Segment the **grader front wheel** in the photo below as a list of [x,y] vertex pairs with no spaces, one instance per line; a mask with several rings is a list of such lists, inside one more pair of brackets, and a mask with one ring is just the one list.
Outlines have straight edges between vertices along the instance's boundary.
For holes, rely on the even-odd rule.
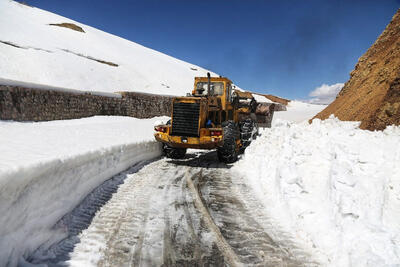
[[235,122],[231,121],[227,121],[222,124],[223,130],[223,144],[220,148],[219,146],[217,150],[218,157],[221,162],[228,163],[232,163],[236,161],[238,157],[239,149],[238,145],[237,145],[239,137],[239,130]]
[[163,148],[164,154],[165,154],[167,158],[177,159],[181,159],[185,157],[186,152],[186,148],[176,148],[169,146],[165,144],[164,144]]

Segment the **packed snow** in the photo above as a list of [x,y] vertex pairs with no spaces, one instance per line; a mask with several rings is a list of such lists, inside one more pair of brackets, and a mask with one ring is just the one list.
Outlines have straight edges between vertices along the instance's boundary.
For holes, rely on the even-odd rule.
[[311,125],[306,122],[297,123],[276,119],[272,128],[264,130],[262,134],[246,151],[242,159],[232,168],[233,172],[242,174],[245,178],[244,182],[257,192],[256,197],[268,208],[264,211],[289,232],[296,233],[298,240],[311,250],[315,250],[324,266],[400,266],[400,127],[388,127],[382,132],[360,130],[358,122],[343,122],[333,117],[324,121],[314,120]]
[[[115,92],[122,91],[133,91],[171,95],[184,95],[192,89],[194,76],[206,76],[207,70],[200,67],[177,59],[127,40],[121,38],[58,15],[49,12],[8,0],[0,0],[0,78],[26,82],[87,91]],[[85,32],[76,31],[69,28],[48,25],[50,24],[71,23],[81,27]],[[218,75],[210,72],[212,76]]]
[[153,159],[161,155],[160,145],[154,141],[153,128],[155,121],[168,119],[164,117],[143,120],[127,117],[100,116],[96,117],[73,120],[42,122],[24,122],[0,121],[0,215],[0,266],[10,265],[15,266],[18,260],[30,254],[40,245],[51,240],[60,240],[65,233],[58,233],[52,229],[56,222],[76,206],[95,188],[114,175],[141,161]]
[[[188,157],[177,164],[166,158],[150,163],[138,172],[129,174],[112,198],[96,214],[89,227],[80,233],[77,239],[80,241],[66,259],[59,263],[60,257],[53,261],[61,266],[221,266],[299,266],[316,267],[315,260],[306,252],[298,248],[293,242],[293,238],[290,234],[274,231],[279,240],[271,236],[271,220],[257,213],[262,205],[254,199],[253,193],[240,177],[234,180],[228,168],[216,161],[216,153],[205,153],[190,149]],[[33,260],[32,263],[49,263],[49,260]]]

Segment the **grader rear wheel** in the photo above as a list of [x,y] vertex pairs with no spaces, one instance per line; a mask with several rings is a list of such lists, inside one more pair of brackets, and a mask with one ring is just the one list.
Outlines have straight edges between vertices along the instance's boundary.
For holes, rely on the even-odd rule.
[[243,153],[244,151],[258,135],[258,126],[256,122],[251,119],[247,119],[241,122],[240,123],[240,131],[242,147],[241,146],[240,152]]

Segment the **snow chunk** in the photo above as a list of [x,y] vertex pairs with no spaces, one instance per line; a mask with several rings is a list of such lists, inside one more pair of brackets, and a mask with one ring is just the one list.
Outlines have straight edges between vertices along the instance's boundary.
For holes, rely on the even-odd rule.
[[287,229],[295,233],[305,246],[318,255],[320,260],[328,266],[389,266],[400,265],[400,127],[388,127],[384,132],[374,132],[358,129],[359,122],[344,122],[332,117],[324,121],[314,120],[311,125],[307,123],[297,123],[277,120],[274,127],[264,130],[261,137],[254,142],[246,151],[243,159],[236,164],[233,170],[241,173],[257,193],[257,197],[268,207],[268,212]]

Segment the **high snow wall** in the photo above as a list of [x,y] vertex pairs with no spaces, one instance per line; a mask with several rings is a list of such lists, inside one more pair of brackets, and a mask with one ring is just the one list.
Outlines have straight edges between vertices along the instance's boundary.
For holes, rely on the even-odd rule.
[[[359,129],[359,122],[344,122],[332,117],[322,121],[315,118],[310,125],[306,122],[296,123],[278,119],[274,120],[273,127],[262,131],[262,135],[249,146],[240,160],[231,169],[234,182],[246,184],[249,190],[262,206],[267,207],[265,211],[269,218],[266,228],[272,236],[282,230],[295,236],[295,242],[306,251],[314,251],[313,256],[320,264],[315,266],[333,267],[342,266],[362,267],[371,266],[400,266],[400,127],[389,126],[383,131],[367,131]],[[300,105],[288,108],[294,116],[294,120],[298,121],[297,112]],[[285,234],[276,236],[276,242],[281,243],[282,239],[289,237]],[[255,220],[260,210],[253,210]],[[274,227],[282,227],[275,232]]]
[[158,121],[166,121],[169,117],[157,117],[150,119],[138,119],[124,116],[96,116],[88,118],[42,122],[28,122],[0,121],[0,265],[9,267],[24,266],[22,257],[27,259],[31,253],[44,243],[50,245],[68,236],[69,229],[60,220],[83,200],[94,189],[113,176],[136,164],[141,164],[148,160],[153,160],[161,155],[161,145],[153,137],[153,124]]
[[28,121],[43,121],[69,119],[74,119],[99,115],[106,115],[127,116],[139,118],[149,118],[157,116],[170,115],[171,107],[171,96],[158,95],[134,92],[122,92],[119,94],[98,94],[68,90],[51,90],[25,87],[21,86],[0,85],[0,119],[5,120]]
[[2,215],[0,219],[0,266],[16,266],[18,261],[21,257],[25,258],[45,242],[54,243],[66,237],[67,233],[53,226],[66,214],[82,201],[92,190],[111,177],[139,162],[153,159],[161,154],[160,145],[154,142],[146,142],[142,143],[121,145],[97,151],[90,152],[64,160],[56,159],[52,161],[37,164],[6,172],[0,175],[0,210]]

